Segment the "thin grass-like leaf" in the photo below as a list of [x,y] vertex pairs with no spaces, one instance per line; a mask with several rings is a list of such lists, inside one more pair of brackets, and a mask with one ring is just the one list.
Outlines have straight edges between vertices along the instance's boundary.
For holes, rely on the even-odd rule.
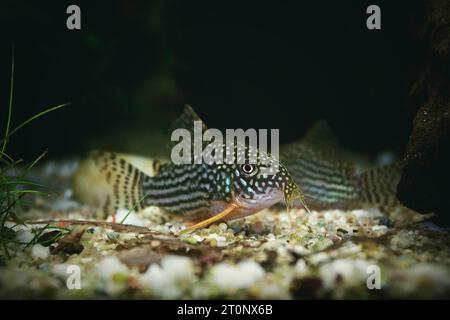
[[149,194],[145,194],[144,196],[140,198],[138,202],[130,209],[129,210],[125,216],[120,222],[120,224],[123,224],[124,222],[128,217],[135,208],[136,210],[136,208],[148,195]]
[[37,183],[25,180],[9,180],[5,182],[2,182],[2,185],[26,185],[33,186],[45,189],[51,189],[50,187]]
[[38,162],[47,154],[48,150],[46,150],[40,154],[31,164],[27,166],[26,171],[27,172],[34,167],[37,163]]
[[17,194],[27,193],[40,194],[45,194],[45,193],[38,190],[29,189],[26,189],[22,190],[12,190],[5,192],[0,192],[0,195]]
[[4,161],[14,162],[14,160],[7,154],[3,151],[0,151],[0,160],[2,157],[6,157],[8,159],[6,160]]
[[35,243],[36,239],[38,239],[47,228],[50,225],[48,224],[47,224],[36,234],[35,235],[31,241],[26,245],[24,249],[25,249],[30,246],[30,245]]
[[[46,109],[32,116],[11,130],[12,111],[14,88],[14,72],[15,68],[14,53],[14,47],[12,53],[8,112],[4,137],[0,139],[0,229],[4,230],[7,219],[14,221],[14,226],[21,225],[25,225],[24,221],[16,215],[15,208],[23,204],[22,199],[25,195],[30,194],[46,195],[50,192],[54,192],[52,188],[36,183],[27,180],[25,177],[28,173],[47,153],[46,151],[39,155],[34,161],[27,165],[19,167],[23,160],[13,160],[5,151],[12,135],[19,130],[31,122],[51,112],[69,105],[71,103],[65,103],[52,107]],[[0,247],[4,250],[6,258],[10,257],[8,247],[8,243],[19,243],[19,241],[0,235]],[[35,243],[39,236],[44,232],[48,225],[47,225],[25,246],[27,247],[31,244]]]
[[23,122],[15,128],[9,132],[10,133],[1,140],[5,144],[5,140],[9,139],[13,134],[26,125],[40,117],[46,114],[64,107],[69,105],[72,103],[67,102],[47,109],[37,114],[36,114]]

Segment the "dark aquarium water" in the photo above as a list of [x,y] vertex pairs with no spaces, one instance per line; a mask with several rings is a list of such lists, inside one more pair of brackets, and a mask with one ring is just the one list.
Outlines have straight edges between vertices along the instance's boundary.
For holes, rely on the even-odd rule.
[[[270,300],[339,299],[448,299],[450,295],[450,157],[450,6],[448,1],[341,1],[289,3],[121,0],[104,2],[5,1],[0,4],[0,298],[5,299],[263,299]],[[205,316],[214,311],[186,304],[172,313]],[[274,314],[269,300],[257,314]],[[250,307],[227,312],[251,313]]]

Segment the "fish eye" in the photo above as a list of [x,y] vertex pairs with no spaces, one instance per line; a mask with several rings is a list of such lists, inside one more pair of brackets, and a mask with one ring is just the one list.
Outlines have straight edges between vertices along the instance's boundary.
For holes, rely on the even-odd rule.
[[243,164],[242,166],[241,164],[241,169],[243,173],[248,175],[252,174],[255,170],[256,166],[251,164]]

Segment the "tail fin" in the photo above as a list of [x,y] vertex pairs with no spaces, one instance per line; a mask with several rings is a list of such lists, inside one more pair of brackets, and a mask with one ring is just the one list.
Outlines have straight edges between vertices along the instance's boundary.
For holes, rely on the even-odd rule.
[[359,201],[367,205],[383,208],[395,207],[401,204],[396,196],[397,186],[401,176],[402,162],[398,162],[393,164],[385,166],[373,168],[360,174],[355,177],[355,181],[359,195]]
[[364,172],[359,175],[355,176],[359,197],[353,208],[355,209],[363,207],[372,207],[377,208],[385,214],[398,226],[406,225],[410,223],[420,222],[433,216],[433,213],[423,214],[417,212],[403,205],[396,196],[397,186],[401,176],[402,163],[398,162],[391,165],[379,167]]
[[[142,185],[145,179],[149,179],[150,176],[138,169],[128,161],[130,156],[106,152],[94,151],[81,163],[77,171],[74,175],[72,183],[75,197],[81,202],[101,209],[105,215],[114,213],[119,209],[130,209],[141,210],[144,206],[142,202],[143,196],[143,190]],[[156,172],[156,162],[154,166]]]

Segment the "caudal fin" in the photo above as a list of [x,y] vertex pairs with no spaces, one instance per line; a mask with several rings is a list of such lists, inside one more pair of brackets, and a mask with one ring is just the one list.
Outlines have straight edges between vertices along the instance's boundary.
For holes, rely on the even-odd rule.
[[402,162],[398,162],[390,165],[374,168],[366,171],[356,176],[355,181],[359,195],[358,201],[370,206],[370,205],[382,208],[392,208],[401,205],[396,195],[397,186],[401,176]]
[[75,198],[81,202],[101,209],[105,215],[114,213],[119,209],[132,209],[138,211],[142,209],[145,205],[143,201],[144,195],[142,186],[145,179],[149,179],[148,175],[130,163],[127,155],[123,155],[107,152],[102,152],[96,151],[90,153],[88,157],[80,163],[79,167],[73,178],[73,187]]
[[377,208],[386,215],[398,226],[400,226],[425,220],[433,216],[433,213],[421,214],[403,205],[396,196],[397,186],[401,176],[402,163],[395,163],[391,165],[379,167],[366,171],[355,177],[359,195],[358,200],[354,204],[353,208],[357,209],[362,207],[369,208],[367,207]]

